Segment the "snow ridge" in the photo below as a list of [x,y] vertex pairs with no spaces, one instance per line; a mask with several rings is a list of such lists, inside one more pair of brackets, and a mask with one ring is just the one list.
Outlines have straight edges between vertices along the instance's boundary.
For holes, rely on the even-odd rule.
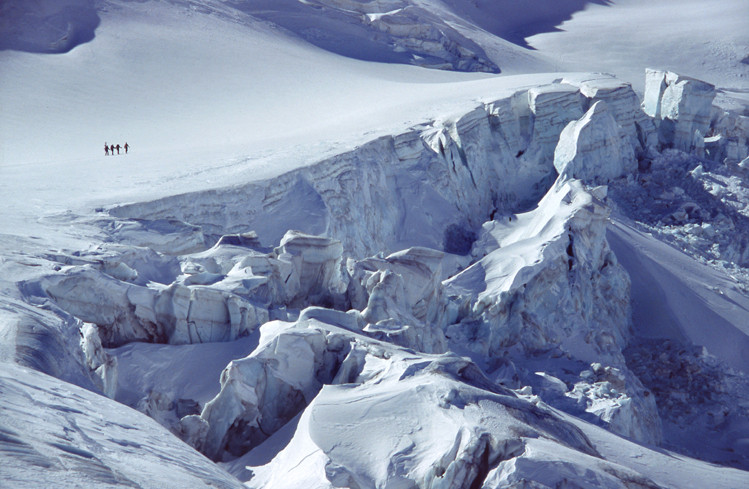
[[6,0],[0,8],[0,51],[7,49],[39,53],[67,53],[78,45],[92,40],[100,21],[94,0],[43,0],[31,3],[20,0]]

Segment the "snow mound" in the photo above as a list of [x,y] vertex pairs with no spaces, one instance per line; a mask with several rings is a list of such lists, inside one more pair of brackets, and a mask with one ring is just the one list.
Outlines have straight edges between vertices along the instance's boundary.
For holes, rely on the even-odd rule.
[[[567,478],[579,478],[582,467],[586,467],[585,483],[598,487],[628,487],[624,481],[647,487],[657,487],[640,474],[602,460],[585,436],[543,404],[520,399],[508,390],[490,382],[472,362],[453,354],[415,356],[406,350],[360,336],[320,320],[301,320],[295,324],[268,324],[268,339],[249,358],[232,363],[222,376],[222,392],[201,415],[210,426],[231,427],[222,446],[232,448],[231,440],[242,432],[246,444],[249,432],[266,433],[278,428],[278,419],[292,419],[296,413],[287,410],[294,406],[301,415],[288,445],[267,465],[250,467],[249,487],[369,487],[397,483],[420,487],[468,487],[527,479],[556,485]],[[271,395],[277,401],[264,403],[275,411],[258,413],[257,402]],[[548,462],[552,450],[559,470],[538,470]],[[283,352],[276,362],[269,362],[271,352]],[[319,373],[328,378],[327,385],[320,386]],[[257,365],[265,374],[251,373]],[[240,468],[242,458],[229,465]],[[262,451],[265,445],[260,443],[255,450]],[[242,418],[232,418],[242,411]]]

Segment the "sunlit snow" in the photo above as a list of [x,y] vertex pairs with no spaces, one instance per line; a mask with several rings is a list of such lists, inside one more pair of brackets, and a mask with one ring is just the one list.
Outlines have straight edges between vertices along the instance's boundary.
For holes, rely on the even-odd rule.
[[[0,4],[0,487],[505,488],[741,488],[749,486],[749,44],[746,1],[585,0],[324,0],[230,1],[220,0],[10,0]],[[105,156],[104,144],[122,147]]]

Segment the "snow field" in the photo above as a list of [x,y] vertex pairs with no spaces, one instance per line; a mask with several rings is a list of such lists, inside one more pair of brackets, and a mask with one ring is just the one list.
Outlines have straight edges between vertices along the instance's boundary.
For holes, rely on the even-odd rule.
[[[748,308],[740,273],[725,275],[720,265],[729,262],[740,272],[744,255],[742,190],[748,127],[740,115],[712,107],[715,87],[668,72],[650,72],[645,87],[645,112],[630,84],[608,75],[557,73],[506,76],[426,70],[392,61],[442,68],[527,73],[560,64],[642,78],[639,60],[614,55],[632,51],[627,33],[661,41],[663,56],[687,44],[678,27],[647,31],[674,14],[668,2],[592,4],[571,18],[569,32],[539,34],[529,44],[554,35],[562,46],[584,33],[581,51],[523,50],[524,35],[550,29],[587,2],[563,1],[541,13],[505,2],[339,1],[227,3],[216,1],[158,3],[112,0],[95,4],[101,21],[94,40],[55,57],[0,51],[2,120],[0,255],[0,358],[2,362],[1,477],[17,485],[50,481],[65,487],[163,486],[274,487],[741,487],[748,486],[745,329]],[[720,89],[741,87],[742,66],[730,64],[745,41],[739,23],[724,20],[743,8],[732,0],[719,7],[688,2],[678,15],[681,25],[700,15],[709,28],[720,26],[724,40],[687,49],[673,64],[703,74]],[[104,140],[134,147],[128,156],[99,156]],[[689,243],[690,258],[659,240],[668,235],[673,243]],[[600,19],[620,39],[597,37]],[[697,70],[706,49],[717,54]],[[678,193],[673,182],[691,180]],[[689,235],[698,226],[702,242]]]

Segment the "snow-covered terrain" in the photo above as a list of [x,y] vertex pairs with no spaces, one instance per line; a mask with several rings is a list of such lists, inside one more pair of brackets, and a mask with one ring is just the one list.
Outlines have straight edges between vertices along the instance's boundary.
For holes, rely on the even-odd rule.
[[604,4],[593,2],[584,10],[576,12],[554,31],[540,33],[526,39],[529,45],[555,60],[557,67],[567,69],[594,69],[614,73],[630,82],[639,90],[644,86],[643,71],[647,68],[665,69],[692,76],[716,85],[718,102],[729,105],[740,111],[746,107],[749,96],[747,81],[749,70],[747,47],[749,36],[745,22],[749,14],[749,4],[742,0],[723,0],[716,2],[697,0],[658,0],[647,2],[639,0],[615,0]]
[[[0,487],[513,488],[749,488],[749,61],[746,2],[599,1],[329,0],[228,1],[220,0],[8,0],[0,9]],[[130,146],[105,157],[104,142]]]

